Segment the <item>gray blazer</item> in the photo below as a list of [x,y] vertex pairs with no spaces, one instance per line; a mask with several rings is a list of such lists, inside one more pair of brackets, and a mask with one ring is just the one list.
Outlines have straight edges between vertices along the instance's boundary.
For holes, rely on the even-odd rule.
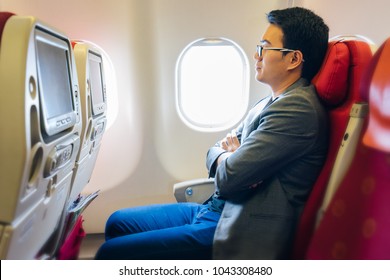
[[[215,168],[217,158],[225,151],[217,144],[208,151],[206,164],[208,168],[210,177],[215,177],[216,192],[213,198],[221,198],[226,201],[214,236],[213,255],[214,259],[288,259],[296,226],[306,200],[325,160],[328,143],[328,135],[327,114],[320,102],[313,86],[308,84],[304,79],[300,79],[269,105],[270,97],[261,100],[249,113],[242,123],[238,126],[237,131],[241,144],[240,148]],[[255,184],[259,184],[255,188],[251,187]]]

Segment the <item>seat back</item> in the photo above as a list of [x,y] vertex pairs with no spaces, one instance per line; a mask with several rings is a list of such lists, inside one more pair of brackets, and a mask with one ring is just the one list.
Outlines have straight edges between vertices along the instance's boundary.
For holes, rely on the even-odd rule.
[[52,246],[46,246],[59,229],[69,194],[75,159],[79,150],[81,125],[77,77],[71,44],[66,35],[33,17],[19,16],[1,12],[0,17],[1,22],[0,69],[0,198],[0,259],[31,259],[49,256],[53,253]]
[[81,109],[82,125],[83,123],[80,139],[81,147],[76,159],[76,164],[72,182],[72,188],[69,200],[71,204],[82,191],[88,183],[90,179],[96,162],[102,139],[107,123],[106,115],[107,111],[106,82],[105,83],[103,56],[102,51],[98,48],[90,43],[81,41],[73,41],[72,42],[77,69],[79,85],[80,105]]
[[390,79],[390,38],[379,49],[376,53],[366,72],[361,89],[362,99],[368,98],[369,111],[367,128],[360,134],[357,149],[350,167],[336,192],[331,200],[322,220],[313,237],[308,250],[307,259],[390,259],[390,239],[389,235],[390,229],[390,205],[389,201],[390,193]]
[[[316,222],[321,205],[332,174],[337,170],[339,172],[332,177],[333,184],[337,184],[350,162],[348,155],[353,154],[356,144],[356,136],[362,128],[362,121],[367,110],[364,104],[359,104],[363,101],[359,93],[359,88],[362,78],[362,74],[366,68],[372,56],[370,45],[365,41],[339,38],[338,40],[331,41],[322,67],[312,82],[315,86],[320,97],[328,109],[330,132],[328,154],[322,170],[317,179],[303,211],[296,233],[292,255],[293,259],[304,259],[310,239],[315,229]],[[350,121],[350,116],[353,116],[353,121]]]

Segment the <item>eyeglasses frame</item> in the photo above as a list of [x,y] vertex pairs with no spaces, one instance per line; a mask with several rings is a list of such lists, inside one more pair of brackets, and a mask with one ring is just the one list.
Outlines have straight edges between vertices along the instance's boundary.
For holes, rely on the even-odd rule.
[[296,50],[285,48],[269,47],[264,47],[260,45],[257,45],[256,51],[259,57],[262,57],[263,51],[264,50],[273,50],[283,52],[293,52],[298,50]]

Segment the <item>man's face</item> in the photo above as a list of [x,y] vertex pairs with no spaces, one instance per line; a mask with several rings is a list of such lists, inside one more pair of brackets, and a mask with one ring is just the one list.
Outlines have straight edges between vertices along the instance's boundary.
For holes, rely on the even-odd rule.
[[270,24],[263,35],[260,44],[264,48],[261,56],[256,52],[254,57],[256,61],[256,79],[261,82],[269,85],[273,88],[278,86],[284,79],[287,74],[288,58],[287,60],[288,54],[283,54],[283,52],[275,50],[268,50],[265,48],[283,48],[283,33],[281,28],[274,24]]

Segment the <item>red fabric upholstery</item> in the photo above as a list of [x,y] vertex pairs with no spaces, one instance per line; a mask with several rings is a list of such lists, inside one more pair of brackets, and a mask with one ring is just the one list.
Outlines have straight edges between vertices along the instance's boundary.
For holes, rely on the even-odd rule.
[[57,259],[62,260],[73,260],[78,259],[78,257],[82,241],[86,234],[83,228],[82,224],[83,220],[82,216],[79,216],[73,228],[62,245],[58,253]]
[[366,91],[370,94],[369,98],[370,106],[368,127],[363,139],[365,145],[386,152],[390,152],[390,82],[389,84],[390,76],[390,37],[381,47],[379,51],[378,50],[379,55],[375,56],[375,68],[373,72],[372,82],[369,85],[369,89]]
[[350,62],[350,54],[347,45],[338,41],[330,42],[328,46],[328,50],[321,68],[317,74],[313,79],[312,82],[315,86],[318,94],[325,104],[332,106],[335,106],[344,101],[347,95],[348,81],[347,81]]
[[368,84],[362,86],[363,92],[362,96],[369,94],[369,113],[367,130],[361,134],[358,146],[352,163],[325,213],[321,223],[315,233],[308,249],[307,258],[314,259],[390,259],[390,154],[389,144],[390,126],[390,40],[387,40],[376,53],[367,72],[367,77]]
[[328,181],[341,143],[348,123],[350,110],[354,103],[364,101],[360,95],[359,88],[364,70],[366,69],[372,56],[371,50],[368,44],[362,41],[338,41],[329,43],[327,56],[322,67],[319,72],[313,80],[315,86],[320,97],[329,107],[330,136],[328,153],[326,161],[322,170],[314,186],[301,217],[297,230],[292,254],[292,258],[297,259],[304,259],[309,243],[314,231],[316,218],[317,213],[322,203]]
[[7,21],[10,17],[14,15],[13,13],[7,12],[0,12],[0,42],[1,44],[1,40],[4,27]]

